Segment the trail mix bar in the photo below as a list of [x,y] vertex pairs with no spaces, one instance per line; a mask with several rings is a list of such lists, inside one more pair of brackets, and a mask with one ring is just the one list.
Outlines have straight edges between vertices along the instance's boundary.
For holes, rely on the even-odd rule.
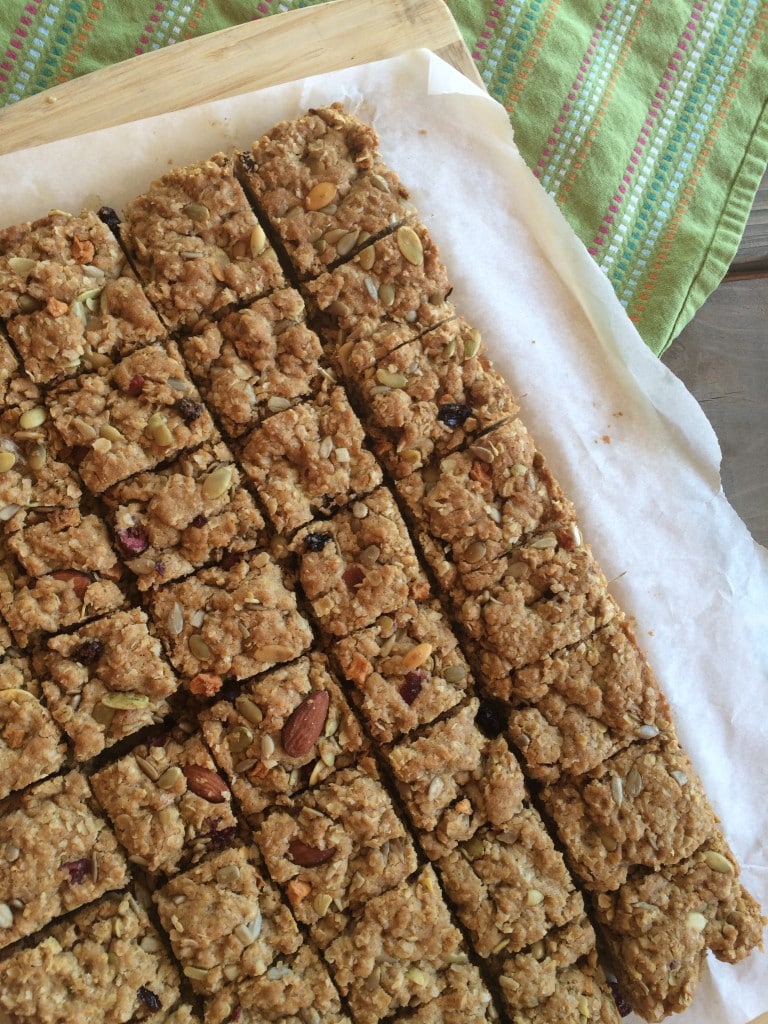
[[82,480],[92,492],[99,493],[120,480],[147,469],[205,441],[213,432],[212,420],[187,374],[175,343],[169,342],[164,345],[150,345],[128,356],[106,374],[83,374],[75,380],[64,381],[49,394],[49,407],[54,420],[66,443],[76,448],[80,457],[78,467]]
[[10,1024],[125,1024],[141,1021],[163,1022],[179,998],[179,976],[159,935],[144,911],[130,894],[109,898],[76,913],[64,923],[51,927],[35,945],[15,951],[1,965],[4,983],[0,993],[0,1012]]
[[0,315],[9,318],[7,328],[22,357],[27,374],[35,381],[48,383],[83,370],[99,370],[126,353],[162,337],[163,327],[127,264],[114,236],[93,211],[84,211],[78,216],[56,211],[32,223],[20,224],[0,232]]
[[28,659],[12,647],[10,635],[0,628],[0,801],[13,791],[21,789],[57,771],[64,764],[66,749],[61,734],[43,703],[40,685],[31,673]]
[[756,902],[739,882],[737,862],[717,829],[692,856],[675,865],[629,880],[614,892],[598,894],[595,901],[596,916],[621,990],[636,1011],[649,1021],[659,1021],[668,1014],[683,1011],[691,1002],[710,948],[719,960],[735,964],[757,947],[762,948],[762,933],[766,922]]
[[46,408],[40,390],[23,374],[13,371],[0,394],[0,526],[6,533],[14,530],[22,523],[27,509],[40,506],[62,509],[79,507],[82,494],[78,478],[71,466],[71,455],[55,428]]
[[358,399],[375,450],[395,478],[405,477],[434,457],[438,459],[478,437],[484,432],[517,413],[518,407],[507,384],[492,367],[481,346],[480,334],[465,321],[457,318],[408,341],[371,364],[369,344],[347,340],[339,349],[336,357],[344,379]]
[[335,636],[342,636],[370,625],[383,614],[389,614],[410,600],[422,601],[429,595],[429,584],[419,565],[413,545],[395,502],[387,488],[380,488],[326,521],[317,521],[299,531],[291,545],[299,560],[299,580],[323,631]]
[[223,565],[204,569],[180,582],[170,584],[150,595],[151,614],[172,663],[193,693],[210,696],[218,692],[224,678],[243,679],[283,662],[293,660],[309,647],[312,637],[309,625],[297,609],[295,594],[288,589],[278,566],[266,551],[245,556],[227,568]]
[[19,644],[24,647],[38,640],[42,634],[55,632],[119,608],[127,602],[119,584],[122,573],[103,522],[92,514],[81,516],[77,509],[63,509],[51,513],[31,515],[32,524],[0,541],[0,610]]
[[427,1004],[466,981],[452,970],[455,964],[466,965],[466,952],[461,935],[452,923],[432,868],[427,865],[414,879],[402,882],[396,888],[369,900],[361,913],[323,953],[342,994],[347,997],[356,1024],[370,1024],[387,1019],[402,1009]]
[[352,260],[304,284],[303,293],[311,312],[317,316],[322,338],[339,330],[344,332],[355,328],[362,334],[376,328],[382,320],[411,325],[419,333],[454,317],[455,312],[448,299],[452,287],[436,246],[424,225],[415,222],[398,227],[394,233],[366,245]]
[[369,730],[377,741],[387,743],[434,720],[457,705],[472,685],[471,673],[456,638],[436,603],[418,604],[410,602],[388,614],[380,616],[372,626],[339,639],[334,646],[334,654],[346,679],[353,684],[352,698],[364,717]]
[[102,818],[95,813],[88,783],[78,771],[39,783],[20,794],[9,797],[3,805],[0,817],[0,849],[4,849],[4,857],[0,859],[0,949],[44,926],[58,916],[92,901],[110,890],[121,888],[127,881],[126,865],[113,834]]
[[412,841],[380,780],[373,761],[365,757],[358,766],[337,773],[321,785],[298,796],[289,806],[268,815],[258,832],[257,839],[270,876],[284,889],[297,920],[308,926],[313,939],[324,950],[353,921],[359,919],[366,904],[373,898],[395,888],[416,870],[418,862]]
[[212,995],[230,983],[239,983],[264,975],[277,958],[294,953],[303,942],[291,913],[281,901],[278,893],[259,870],[256,850],[240,847],[222,851],[188,871],[171,879],[154,897],[163,928],[168,933],[174,952],[193,988],[199,994]]
[[130,609],[93,621],[74,632],[50,637],[34,658],[34,666],[53,717],[71,740],[76,760],[85,761],[120,740],[137,732],[145,726],[159,723],[169,712],[168,698],[177,690],[178,681],[161,656],[160,642],[148,631],[146,614],[138,609]]
[[477,698],[472,698],[466,705],[451,715],[429,726],[418,736],[406,738],[392,746],[386,753],[397,787],[429,858],[436,859],[449,852],[458,844],[469,839],[484,825],[489,824],[500,831],[508,827],[520,809],[525,793],[523,775],[503,736],[497,734],[491,738],[482,731],[476,720],[481,709]]
[[204,736],[220,769],[227,775],[243,816],[254,827],[258,827],[264,810],[306,787],[316,786],[334,772],[355,763],[365,745],[363,734],[334,676],[329,672],[326,658],[312,651],[309,656],[244,683],[234,701],[219,701],[199,714]]
[[272,413],[281,411],[314,393],[327,374],[319,338],[306,322],[306,310],[300,293],[290,288],[281,288],[241,309],[232,312],[218,320],[206,320],[195,326],[194,333],[181,341],[184,360],[204,399],[212,410],[227,437],[233,439],[243,435]]
[[582,916],[558,929],[554,929],[528,949],[511,956],[502,954],[497,960],[501,993],[505,1008],[512,1024],[553,1024],[568,1021],[596,1024],[619,1024],[620,1016],[616,1001],[597,959],[594,932],[586,917]]
[[509,713],[509,737],[523,759],[529,776],[545,782],[555,782],[561,775],[578,776],[590,771],[635,740],[672,731],[670,709],[625,617],[620,614],[585,640],[493,682],[495,696],[511,700],[512,709]]
[[266,542],[265,524],[249,493],[241,484],[241,475],[228,448],[221,442],[206,442],[195,450],[184,454],[167,466],[139,474],[104,491],[103,499],[112,512],[112,527],[117,547],[125,565],[135,574],[138,587],[143,591],[189,574],[196,568],[264,546]]
[[341,387],[334,387],[327,392],[268,418],[246,438],[241,453],[244,471],[253,483],[277,532],[290,533],[318,516],[328,516],[378,487],[382,481],[381,470],[373,455],[365,446],[364,432]]
[[625,882],[631,870],[637,866],[658,870],[688,857],[715,831],[716,819],[707,801],[699,778],[675,739],[660,736],[653,740],[635,742],[613,756],[585,776],[574,779],[564,777],[543,789],[541,798],[566,850],[576,877],[589,889],[594,891],[613,890]]
[[350,115],[338,103],[309,112],[300,118],[280,123],[259,139],[240,158],[245,182],[260,210],[278,236],[300,278],[313,277],[351,255],[369,239],[394,228],[413,214],[407,191],[392,170],[380,161],[377,136],[372,128]]
[[414,521],[440,548],[440,559],[448,558],[461,586],[473,592],[493,585],[501,578],[508,563],[504,556],[514,557],[513,547],[533,533],[532,544],[560,544],[575,547],[582,542],[572,505],[565,498],[526,429],[519,420],[511,420],[477,439],[465,449],[435,460],[398,482],[398,492],[405,502]]
[[236,985],[226,987],[214,996],[206,1000],[205,1024],[266,1024],[351,1024],[349,1017],[343,1013],[339,996],[326,967],[312,948],[305,944],[300,947],[294,956],[277,959],[260,977],[240,979]]
[[139,745],[119,760],[95,773],[91,778],[91,785],[97,799],[113,826],[118,839],[126,850],[130,861],[153,875],[162,874],[171,875],[235,840],[237,822],[231,807],[231,794],[199,735],[188,736],[177,729],[156,736],[148,743]]
[[216,313],[235,303],[248,302],[285,283],[280,265],[234,174],[232,160],[221,152],[204,161],[171,170],[152,183],[145,193],[127,204],[118,233],[149,297],[171,329],[191,329],[203,315]]

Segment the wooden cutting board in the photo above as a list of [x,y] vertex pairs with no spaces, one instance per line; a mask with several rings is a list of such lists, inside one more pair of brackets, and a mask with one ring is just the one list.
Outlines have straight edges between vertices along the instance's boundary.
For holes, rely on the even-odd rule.
[[35,145],[313,75],[390,57],[421,47],[432,50],[480,85],[481,81],[452,16],[443,0],[335,0],[324,4],[266,18],[156,50],[65,83],[0,110],[0,153]]

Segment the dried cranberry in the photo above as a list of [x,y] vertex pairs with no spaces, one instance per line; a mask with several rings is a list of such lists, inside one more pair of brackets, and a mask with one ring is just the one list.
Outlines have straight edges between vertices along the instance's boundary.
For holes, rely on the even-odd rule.
[[229,1018],[229,1024],[237,1024],[242,1018],[242,1009],[239,1005],[233,1009]]
[[428,673],[422,669],[416,669],[408,672],[405,676],[404,683],[400,686],[399,691],[400,695],[405,702],[410,705],[414,702],[421,692],[424,684],[428,678]]
[[615,979],[609,978],[608,980],[617,1009],[621,1017],[628,1016],[632,1011],[632,1007],[623,996]]
[[185,423],[189,424],[193,422],[203,414],[203,405],[188,398],[181,398],[175,404],[177,410]]
[[146,382],[145,377],[141,374],[134,374],[129,381],[125,389],[125,392],[132,397],[138,396],[142,391]]
[[365,577],[361,566],[354,564],[345,569],[341,576],[348,588],[353,589],[361,585]]
[[473,412],[472,408],[466,404],[454,403],[445,403],[439,406],[437,414],[438,419],[450,427],[454,427],[463,425]]
[[82,858],[69,862],[62,863],[61,867],[69,876],[68,880],[70,885],[82,884],[87,876],[92,873],[92,862],[90,858]]
[[85,665],[90,665],[96,662],[101,656],[104,650],[103,642],[95,638],[83,641],[74,651],[72,657],[77,661]]
[[498,737],[504,730],[508,721],[508,710],[503,700],[489,699],[481,702],[475,721],[481,732],[488,738],[492,739]]
[[243,552],[225,552],[222,557],[220,562],[222,569],[229,570],[235,566],[238,562],[242,560],[243,556]]
[[309,552],[319,552],[332,538],[332,534],[328,533],[310,533],[305,537],[304,544],[305,550]]
[[142,985],[137,989],[137,998],[146,1008],[149,1012],[157,1012],[163,1007],[158,996],[148,988]]
[[205,526],[207,522],[207,517],[203,514],[199,514],[192,519],[190,526],[197,528],[201,528]]
[[219,824],[223,819],[218,817],[204,819],[203,826],[207,830],[202,837],[209,841],[210,850],[219,850],[224,849],[232,845],[236,837],[236,826],[227,826],[220,829]]
[[139,555],[145,551],[149,545],[149,539],[143,527],[139,525],[134,525],[121,530],[116,531],[116,538],[125,555],[134,556]]

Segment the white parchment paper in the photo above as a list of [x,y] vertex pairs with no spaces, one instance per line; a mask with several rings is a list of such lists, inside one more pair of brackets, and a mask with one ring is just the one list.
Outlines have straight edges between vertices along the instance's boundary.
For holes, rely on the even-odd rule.
[[[481,332],[497,363],[521,398],[522,416],[579,510],[583,527],[622,607],[635,617],[638,634],[674,708],[682,741],[697,767],[743,869],[743,883],[768,910],[768,552],[756,545],[722,494],[719,476],[719,449],[711,427],[693,398],[641,341],[604,277],[518,155],[504,110],[468,80],[426,50],[0,157],[0,225],[38,216],[53,206],[72,210],[104,203],[119,208],[171,165],[206,157],[217,150],[245,146],[278,120],[338,99],[378,128],[384,156],[405,181],[452,274],[455,305]],[[711,961],[692,1007],[677,1019],[682,1024],[745,1024],[768,1010],[768,955],[756,953],[734,968]]]

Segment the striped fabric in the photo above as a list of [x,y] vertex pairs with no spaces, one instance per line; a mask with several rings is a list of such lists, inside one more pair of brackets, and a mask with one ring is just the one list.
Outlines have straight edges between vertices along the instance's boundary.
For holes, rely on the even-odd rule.
[[[522,155],[610,280],[617,295],[649,346],[660,354],[718,284],[733,257],[768,156],[768,4],[763,0],[470,0],[448,0],[489,91],[508,111]],[[3,0],[0,16],[0,103],[7,103],[118,60],[226,26],[309,5],[318,0],[122,0],[118,5],[102,0]]]

